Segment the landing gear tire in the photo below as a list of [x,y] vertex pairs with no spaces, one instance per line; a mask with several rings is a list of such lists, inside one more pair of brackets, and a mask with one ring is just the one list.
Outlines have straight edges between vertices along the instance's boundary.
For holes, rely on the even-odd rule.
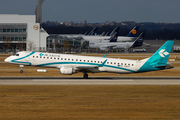
[[21,67],[20,73],[23,73],[23,69],[24,65],[19,65],[20,69]]
[[85,78],[83,79],[88,79],[88,74],[86,72],[83,77]]
[[20,73],[23,73],[23,70],[21,70]]

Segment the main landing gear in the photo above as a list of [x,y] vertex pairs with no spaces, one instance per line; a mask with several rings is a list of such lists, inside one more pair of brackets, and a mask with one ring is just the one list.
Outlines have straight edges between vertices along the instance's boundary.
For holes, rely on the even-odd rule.
[[83,78],[86,79],[88,79],[88,74],[86,73],[85,72]]

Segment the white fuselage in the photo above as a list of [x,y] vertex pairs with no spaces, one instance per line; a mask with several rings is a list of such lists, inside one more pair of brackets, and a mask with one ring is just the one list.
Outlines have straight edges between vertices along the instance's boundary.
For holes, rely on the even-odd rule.
[[[89,35],[62,35],[60,36],[65,36],[69,38],[74,37],[81,37],[85,40],[88,40],[90,44],[91,43],[95,43],[98,42],[107,43],[110,41],[108,39],[112,36],[105,36],[93,35],[87,36]],[[137,37],[130,37],[122,36],[118,36],[117,41],[118,42],[130,42],[136,40]]]
[[133,42],[110,42],[108,43],[89,43],[89,48],[99,48],[101,50],[106,50],[110,48],[113,49],[128,49],[132,46]]
[[[103,58],[99,57],[79,56],[75,55],[57,54],[48,53],[32,52],[27,52],[23,51],[25,52],[20,52],[16,53],[16,55],[8,57],[5,61],[6,62],[15,64],[26,65],[38,66],[47,67],[53,67],[57,68],[66,67],[70,67],[77,71],[80,70],[79,67],[83,67],[86,68],[91,67],[93,66],[94,68],[92,70],[93,73],[98,72],[105,72],[124,73],[132,73],[137,72],[137,70],[145,63],[142,61],[131,60],[123,59]],[[102,65],[104,61],[105,63],[106,64]]]
[[[9,57],[4,60],[5,62],[14,64],[27,65],[46,67],[54,67],[60,69],[60,73],[63,74],[70,75],[76,73],[77,71],[85,73],[84,74],[84,78],[88,78],[88,72],[94,73],[101,72],[125,73],[132,73],[143,72],[160,70],[173,68],[174,67],[169,64],[167,64],[168,59],[173,45],[174,41],[168,41],[162,45],[150,58],[147,58],[139,61],[133,60],[122,59],[104,58],[106,56],[100,57],[96,57],[82,56],[74,55],[58,54],[48,53],[34,52],[30,52],[26,51],[18,52],[16,54]],[[21,72],[22,74],[22,69]]]
[[[95,42],[99,43],[97,42],[105,43],[109,43],[109,40],[107,40],[111,37],[109,36],[82,36],[82,38],[89,41],[89,43],[97,43]],[[117,42],[128,42],[133,41],[138,37],[129,37],[123,36],[119,36],[118,35]]]

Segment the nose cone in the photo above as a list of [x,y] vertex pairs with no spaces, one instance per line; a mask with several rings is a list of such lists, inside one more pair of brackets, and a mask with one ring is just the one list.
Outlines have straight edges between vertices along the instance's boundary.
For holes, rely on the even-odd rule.
[[5,59],[4,62],[10,63],[10,58],[9,57]]

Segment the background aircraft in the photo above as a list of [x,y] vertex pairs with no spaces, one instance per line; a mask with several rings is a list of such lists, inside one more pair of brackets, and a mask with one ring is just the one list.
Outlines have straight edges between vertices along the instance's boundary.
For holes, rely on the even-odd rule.
[[140,26],[135,26],[128,34],[127,36],[118,36],[118,32],[119,31],[119,27],[116,27],[110,34],[110,36],[93,35],[92,34],[96,32],[94,31],[98,29],[96,28],[95,28],[87,35],[67,35],[69,34],[65,35],[67,34],[59,35],[61,36],[71,38],[80,37],[84,39],[85,40],[89,41],[90,43],[99,42],[106,43],[110,42],[108,40],[113,33],[117,32],[117,40],[115,41],[110,41],[113,42],[125,42],[132,41],[136,40],[137,37],[134,36],[136,36]]
[[111,42],[125,42],[132,41],[136,40],[137,37],[135,37],[138,31],[140,26],[135,26],[128,34],[127,36],[118,36],[119,26],[118,28],[117,26],[110,34],[110,36],[104,36],[92,35],[91,36],[87,35],[83,35],[81,36],[84,40],[88,40],[91,44],[91,42],[98,42],[106,43],[110,42],[108,41],[109,37],[116,32],[117,32],[117,37],[118,35],[117,40],[115,41],[110,41]]
[[[129,50],[130,48],[139,47],[143,45],[144,38],[145,34],[143,33],[141,33],[137,39],[133,42],[113,42],[103,43],[99,42],[99,43],[97,42],[93,43],[89,43],[89,48],[99,48],[101,50],[117,49],[125,49]],[[115,41],[112,39],[117,39],[115,35],[113,36],[108,40],[112,41],[110,40]]]

